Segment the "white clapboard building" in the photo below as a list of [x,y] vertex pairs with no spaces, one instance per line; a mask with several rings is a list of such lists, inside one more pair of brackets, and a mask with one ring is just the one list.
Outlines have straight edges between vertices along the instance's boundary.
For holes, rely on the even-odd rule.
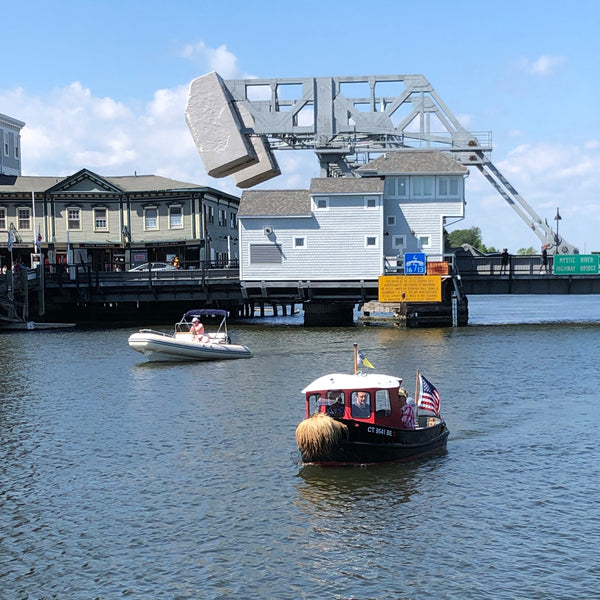
[[240,280],[245,281],[310,280],[350,280],[373,279],[382,274],[401,271],[404,254],[408,252],[423,252],[438,261],[444,253],[443,240],[444,226],[450,218],[454,221],[464,218],[464,180],[469,171],[449,156],[438,151],[399,151],[377,158],[357,171],[360,177],[314,178],[308,190],[249,190],[243,192],[238,213],[240,265]]

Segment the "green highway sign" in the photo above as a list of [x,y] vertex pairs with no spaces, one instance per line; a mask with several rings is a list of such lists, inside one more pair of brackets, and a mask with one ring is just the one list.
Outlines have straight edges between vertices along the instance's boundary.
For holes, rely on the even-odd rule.
[[558,275],[565,274],[573,274],[577,275],[586,274],[599,274],[599,260],[600,256],[596,254],[580,254],[576,255],[554,255],[554,274]]

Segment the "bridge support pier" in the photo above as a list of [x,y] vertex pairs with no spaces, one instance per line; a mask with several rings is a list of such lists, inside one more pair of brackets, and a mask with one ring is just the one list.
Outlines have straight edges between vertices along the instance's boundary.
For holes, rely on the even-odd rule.
[[304,312],[304,325],[308,327],[352,326],[354,322],[354,303],[329,303],[307,302],[303,304]]

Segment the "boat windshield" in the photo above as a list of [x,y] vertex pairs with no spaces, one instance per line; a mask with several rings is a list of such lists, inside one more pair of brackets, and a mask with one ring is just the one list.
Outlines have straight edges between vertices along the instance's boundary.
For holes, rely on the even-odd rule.
[[308,411],[309,414],[313,414],[317,412],[321,412],[335,416],[343,416],[345,400],[345,393],[341,390],[328,390],[330,391],[325,391],[309,394],[308,399],[309,406]]

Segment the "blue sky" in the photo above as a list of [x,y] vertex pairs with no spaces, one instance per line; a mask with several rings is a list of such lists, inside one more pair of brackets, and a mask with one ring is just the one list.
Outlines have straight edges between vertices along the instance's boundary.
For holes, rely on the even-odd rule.
[[[102,175],[156,174],[241,194],[230,179],[208,178],[183,120],[188,86],[195,77],[216,69],[224,79],[406,74],[424,74],[458,120],[470,131],[492,131],[492,161],[537,213],[552,224],[558,206],[561,214],[560,233],[583,252],[600,250],[600,98],[598,73],[600,4],[593,0],[480,3],[431,0],[426,3],[381,0],[373,3],[350,1],[256,2],[187,0],[33,1],[23,0],[0,7],[0,112],[26,122],[22,135],[23,175],[67,175],[86,167]],[[514,252],[523,247],[539,248],[539,240],[479,172],[472,171],[467,181],[467,218],[452,228],[480,227],[484,243]],[[310,179],[320,173],[313,153],[278,152],[283,175],[263,185],[272,188],[308,188]]]

